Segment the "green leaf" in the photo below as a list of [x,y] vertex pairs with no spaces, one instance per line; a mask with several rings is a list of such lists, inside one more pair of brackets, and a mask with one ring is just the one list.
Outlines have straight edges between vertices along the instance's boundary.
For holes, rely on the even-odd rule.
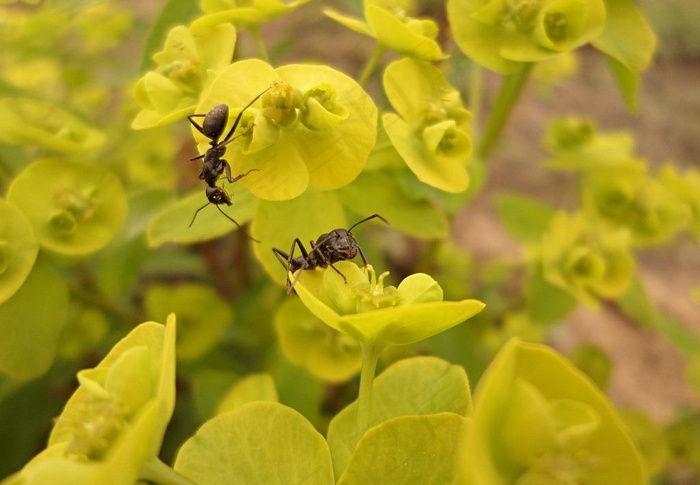
[[260,401],[278,402],[278,398],[274,381],[271,375],[266,373],[258,373],[248,375],[238,381],[223,398],[219,404],[216,413],[218,415],[237,408],[249,402]]
[[459,444],[459,437],[466,427],[468,422],[466,418],[453,413],[441,413],[423,416],[407,416],[391,419],[369,430],[359,442],[346,469],[338,481],[338,485],[365,484],[371,483],[380,484],[431,484],[440,485],[453,483],[455,472],[454,456]]
[[143,74],[152,66],[152,57],[163,45],[168,32],[171,28],[179,24],[188,24],[197,14],[199,10],[196,2],[184,2],[180,0],[168,0],[161,9],[147,36],[139,70]]
[[[452,413],[462,416],[470,414],[472,405],[467,375],[463,368],[434,357],[415,357],[400,361],[388,368],[374,381],[373,396],[373,408],[369,423],[370,428],[400,416],[432,415],[440,413]],[[333,457],[333,464],[336,476],[340,476],[346,468],[361,437],[357,433],[357,402],[353,402],[334,417],[328,429],[328,441]]]
[[[168,242],[184,244],[190,244],[210,240],[227,234],[238,229],[236,225],[219,212],[213,204],[209,204],[203,190],[199,190],[188,195],[166,208],[155,216],[148,226],[146,234],[149,246],[156,247]],[[240,185],[235,185],[235,194],[231,197],[232,206],[218,205],[220,209],[237,222],[242,225],[251,219],[256,209],[257,201],[254,196]],[[190,227],[194,214],[200,209],[194,221]]]
[[628,289],[617,300],[621,310],[634,321],[639,323],[648,328],[655,328],[657,324],[657,311],[646,290],[642,282],[638,277],[634,277]]
[[[143,294],[143,305],[149,318],[160,321],[170,313],[178,314],[178,335],[177,358],[183,361],[190,361],[200,358],[219,343],[227,327],[233,323],[234,315],[230,305],[211,287],[193,283],[184,283],[176,286],[172,285],[154,285],[147,287]],[[206,312],[201,311],[206,308]]]
[[33,163],[14,179],[8,190],[7,199],[23,211],[33,228],[42,247],[59,254],[70,255],[86,255],[97,251],[107,245],[121,229],[127,217],[127,198],[119,179],[101,166],[63,160],[42,160]]
[[635,4],[632,0],[605,0],[606,16],[604,31],[591,43],[599,50],[618,61],[630,71],[637,74],[647,68],[652,59],[656,44],[655,34]]
[[611,56],[606,56],[606,60],[613,76],[622,94],[626,106],[629,112],[633,113],[637,113],[638,109],[638,99],[639,75],[629,69],[623,64]]
[[66,321],[68,308],[68,289],[62,277],[55,269],[40,258],[36,262],[24,283],[14,295],[0,306],[0,370],[14,379],[25,380],[35,378],[45,373],[53,362],[57,349],[60,333]]
[[510,193],[501,193],[496,195],[494,200],[496,211],[501,222],[506,228],[511,236],[524,242],[535,242],[539,241],[548,228],[551,220],[555,213],[554,209],[530,197],[518,194]]
[[11,204],[0,198],[0,304],[12,296],[22,285],[31,271],[38,253],[39,246],[30,224],[21,211]]
[[544,325],[554,324],[560,322],[576,308],[577,303],[574,297],[563,289],[551,283],[544,279],[540,271],[536,271],[531,274],[526,283],[526,291],[528,306],[528,314],[531,320]]
[[623,95],[627,107],[630,112],[637,112],[637,90],[639,82],[639,74],[648,67],[651,62],[656,46],[656,37],[653,31],[633,1],[629,0],[605,0],[606,12],[606,18],[605,27],[601,35],[592,41],[592,45],[605,54],[614,77]]
[[385,217],[390,223],[393,228],[415,237],[427,239],[442,239],[447,237],[449,230],[449,225],[446,215],[427,200],[420,199],[416,200],[405,193],[399,180],[387,173],[380,171],[373,171],[368,173],[362,173],[355,182],[337,191],[339,200],[349,209],[358,215],[378,213]]
[[198,483],[210,485],[229,485],[242,484],[246,485],[282,483],[311,483],[319,485],[332,485],[334,481],[330,453],[324,439],[303,416],[292,409],[277,403],[265,402],[250,403],[218,416],[205,423],[192,438],[185,442],[178,453],[174,466],[175,470]]

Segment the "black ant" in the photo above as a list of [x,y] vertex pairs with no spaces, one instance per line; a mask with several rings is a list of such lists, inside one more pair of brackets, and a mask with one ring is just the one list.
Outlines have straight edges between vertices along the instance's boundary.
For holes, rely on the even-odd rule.
[[[243,133],[233,136],[236,130],[244,112],[270,88],[267,88],[250,101],[238,114],[231,128],[221,142],[219,140],[228,122],[229,108],[225,103],[215,106],[205,114],[197,114],[189,115],[188,119],[195,128],[206,137],[210,139],[210,147],[204,154],[192,158],[191,161],[203,159],[202,169],[198,177],[207,183],[205,193],[209,202],[198,209],[188,227],[192,226],[199,212],[210,204],[214,204],[220,212],[242,230],[241,226],[221,209],[219,204],[232,205],[230,198],[223,189],[215,185],[223,172],[229,183],[234,183],[250,173],[259,169],[252,169],[245,173],[232,178],[230,164],[222,158],[226,151],[226,146],[237,138],[249,134],[253,126]],[[200,126],[193,118],[203,117],[204,119]]]
[[[378,214],[374,214],[357,222],[347,230],[340,228],[319,236],[316,242],[310,241],[311,250],[308,252],[299,238],[295,238],[288,254],[276,248],[271,249],[278,260],[287,271],[286,285],[288,294],[291,294],[299,275],[292,282],[289,277],[289,272],[294,273],[299,270],[307,270],[330,267],[342,277],[347,284],[347,279],[333,264],[340,261],[351,260],[359,254],[365,266],[369,264],[361,248],[350,231],[355,227],[372,219],[378,218],[389,225],[385,218]],[[294,257],[295,246],[299,248],[302,256]]]

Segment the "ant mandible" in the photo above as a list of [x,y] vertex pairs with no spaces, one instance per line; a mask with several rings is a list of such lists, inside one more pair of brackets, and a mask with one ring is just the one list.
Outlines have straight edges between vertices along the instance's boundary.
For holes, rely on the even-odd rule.
[[[237,116],[231,128],[223,139],[219,141],[228,121],[229,109],[227,105],[223,104],[215,106],[205,114],[197,114],[189,115],[188,119],[195,128],[206,137],[210,139],[210,147],[204,154],[190,159],[193,160],[204,159],[199,176],[207,185],[204,192],[209,202],[196,211],[188,227],[192,226],[199,212],[210,204],[214,204],[221,213],[235,224],[239,229],[243,230],[239,224],[219,207],[221,204],[232,205],[229,195],[221,188],[215,185],[223,172],[229,183],[234,183],[257,169],[252,169],[245,173],[232,177],[230,164],[222,158],[226,151],[226,146],[237,138],[249,134],[253,126],[243,133],[233,136],[245,111],[266,92],[271,88],[267,88],[250,101],[247,105],[243,107]],[[201,125],[194,120],[199,117],[205,118]],[[254,238],[247,236],[256,242]]]
[[[369,264],[366,257],[351,232],[356,226],[373,219],[378,218],[387,224],[390,224],[385,218],[378,214],[374,214],[357,222],[348,229],[339,228],[318,237],[316,241],[310,241],[311,250],[307,251],[300,239],[295,238],[288,254],[276,248],[271,249],[278,260],[287,271],[286,285],[288,294],[291,294],[298,278],[299,273],[292,282],[289,277],[289,273],[294,273],[299,270],[310,270],[318,268],[325,268],[329,266],[335,271],[348,283],[345,277],[333,264],[340,261],[352,260],[359,253],[365,267]],[[295,246],[299,248],[302,256],[294,257]]]

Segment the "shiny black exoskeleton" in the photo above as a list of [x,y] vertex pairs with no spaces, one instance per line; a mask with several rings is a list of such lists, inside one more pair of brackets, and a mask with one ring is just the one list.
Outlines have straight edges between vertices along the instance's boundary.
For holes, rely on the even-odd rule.
[[[340,261],[351,260],[359,254],[365,266],[369,265],[366,257],[351,232],[356,226],[372,219],[377,218],[388,224],[387,220],[379,214],[374,214],[356,223],[348,229],[339,228],[318,237],[316,241],[310,241],[311,250],[308,252],[299,238],[294,239],[289,254],[273,247],[272,251],[287,271],[286,285],[288,294],[292,292],[299,275],[292,282],[289,277],[289,273],[294,273],[299,270],[308,270],[318,268],[325,268],[329,266],[347,281],[345,277],[333,264]],[[301,255],[294,258],[295,247],[299,248]]]
[[[190,122],[201,134],[210,139],[210,148],[202,155],[192,158],[191,160],[203,159],[202,169],[198,177],[207,183],[205,193],[209,202],[196,211],[189,226],[193,224],[199,212],[210,204],[214,204],[221,213],[240,228],[242,227],[233,219],[221,210],[219,204],[232,205],[229,195],[221,188],[215,185],[223,173],[230,184],[258,169],[252,169],[243,174],[233,177],[231,173],[231,168],[228,162],[222,158],[226,151],[226,146],[241,136],[245,136],[252,130],[252,126],[245,132],[234,136],[236,130],[245,111],[266,92],[269,88],[259,94],[244,107],[237,116],[231,128],[223,139],[219,141],[228,122],[229,108],[224,104],[216,105],[205,114],[194,114],[187,117]],[[194,120],[202,116],[204,119],[201,125]]]

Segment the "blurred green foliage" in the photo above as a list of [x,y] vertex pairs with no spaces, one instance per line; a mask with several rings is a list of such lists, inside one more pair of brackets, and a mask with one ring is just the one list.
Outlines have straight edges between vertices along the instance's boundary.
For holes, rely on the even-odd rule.
[[[577,48],[590,44],[603,54],[629,111],[636,110],[640,77],[655,53],[654,26],[691,50],[696,29],[669,19],[667,7],[643,1],[649,23],[631,0],[451,0],[439,5],[399,0],[370,0],[346,6],[357,18],[306,1],[166,1],[159,11],[132,3],[46,0],[0,2],[0,434],[1,483],[189,483],[299,483],[420,483],[438,477],[446,483],[568,483],[667,483],[700,475],[699,415],[688,412],[664,427],[634,409],[619,415],[603,394],[615,365],[601,348],[581,345],[570,357],[578,369],[543,344],[579,305],[612,307],[646,329],[663,334],[690,362],[687,379],[697,388],[699,339],[653,304],[635,267],[639,251],[700,237],[700,173],[667,163],[660,168],[637,154],[631,133],[599,131],[595,121],[575,116],[552,120],[541,139],[548,152],[540,167],[569,173],[578,184],[572,207],[554,207],[534,194],[501,193],[492,198],[499,222],[523,250],[503,260],[479,262],[451,236],[473,229],[453,223],[490,181],[493,149],[509,144],[502,131],[530,76],[542,84],[560,84],[578,73]],[[293,52],[279,35],[317,39],[316,32],[299,32],[303,17],[323,18],[337,21],[316,27],[336,45],[354,43],[357,33],[375,40],[375,49],[353,76],[337,65]],[[213,137],[187,124],[188,115],[208,127],[207,112],[224,103],[230,112]],[[352,241],[371,265],[360,267],[333,252],[350,226]],[[483,69],[501,72],[504,81],[494,99],[484,99]],[[276,247],[304,269],[297,275],[271,251]],[[225,193],[232,205],[208,199],[205,187]],[[241,40],[253,44],[257,58],[243,58]],[[389,226],[376,221],[351,227],[374,213],[385,217]],[[689,20],[698,10],[685,4]]]

